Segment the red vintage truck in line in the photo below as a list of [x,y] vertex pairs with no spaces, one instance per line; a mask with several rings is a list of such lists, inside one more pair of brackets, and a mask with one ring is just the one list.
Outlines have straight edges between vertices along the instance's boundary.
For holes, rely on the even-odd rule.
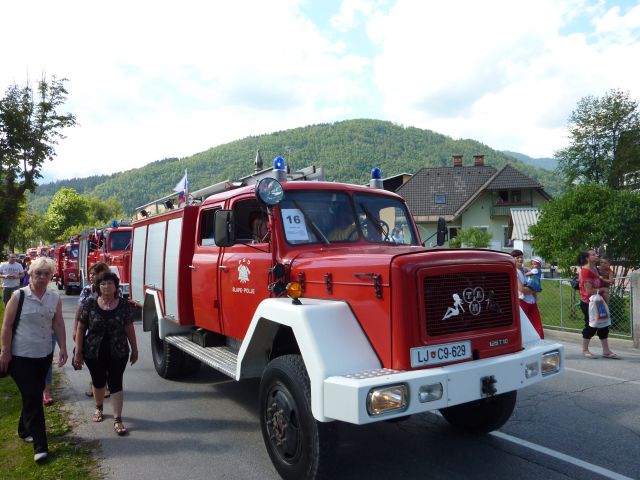
[[[484,250],[424,248],[407,207],[401,196],[376,188],[319,181],[290,181],[284,170],[273,170],[271,178],[226,182],[205,190],[213,196],[193,194],[195,202],[183,208],[171,208],[151,214],[141,207],[133,224],[131,264],[131,300],[142,309],[143,330],[150,332],[153,361],[158,374],[166,379],[193,372],[202,362],[237,380],[259,376],[259,414],[264,441],[275,468],[284,479],[314,478],[326,472],[337,444],[336,421],[360,425],[436,410],[453,426],[473,432],[487,432],[501,427],[509,418],[516,404],[517,390],[559,374],[564,368],[563,345],[540,339],[519,306],[514,260],[506,253]],[[351,234],[334,235],[340,217],[350,223]],[[403,230],[402,243],[390,236],[395,226]]]
[[59,290],[65,290],[65,295],[70,295],[74,292],[80,292],[81,285],[78,267],[78,261],[79,249],[78,236],[74,236],[65,244],[57,245],[54,249],[54,253],[53,258],[56,263],[56,270],[53,278]]
[[83,286],[88,282],[88,275],[89,269],[95,262],[105,262],[119,278],[122,295],[127,299],[129,295],[130,275],[129,253],[132,229],[128,221],[114,221],[109,225],[99,228],[84,230],[79,236],[79,267],[81,282]]

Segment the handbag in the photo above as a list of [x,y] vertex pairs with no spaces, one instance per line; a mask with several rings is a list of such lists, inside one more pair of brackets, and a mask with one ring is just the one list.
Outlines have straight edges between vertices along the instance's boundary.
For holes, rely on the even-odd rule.
[[603,328],[611,325],[610,313],[606,302],[600,294],[596,293],[590,297],[589,308],[589,326],[596,328]]
[[[16,313],[12,329],[12,341],[15,335],[20,318],[23,304],[24,302],[24,292],[21,288],[19,291],[19,302]],[[6,377],[10,371],[8,366],[6,372],[0,372],[0,378]]]

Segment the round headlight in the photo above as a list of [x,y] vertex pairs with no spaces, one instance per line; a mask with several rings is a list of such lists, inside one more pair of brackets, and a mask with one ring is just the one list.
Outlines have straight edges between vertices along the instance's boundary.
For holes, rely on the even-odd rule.
[[256,186],[256,195],[259,200],[266,205],[271,206],[278,204],[282,199],[284,195],[284,191],[281,184],[274,178],[267,177],[260,180]]

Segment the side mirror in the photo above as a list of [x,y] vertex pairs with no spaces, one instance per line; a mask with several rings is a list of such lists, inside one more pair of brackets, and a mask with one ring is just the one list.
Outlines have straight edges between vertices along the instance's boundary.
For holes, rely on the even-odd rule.
[[445,220],[443,217],[439,217],[437,225],[437,231],[436,242],[438,246],[441,246],[445,244],[447,233],[447,229]]
[[233,245],[235,242],[235,231],[233,219],[233,214],[231,210],[217,210],[214,215],[214,237],[216,246],[221,247],[227,247]]

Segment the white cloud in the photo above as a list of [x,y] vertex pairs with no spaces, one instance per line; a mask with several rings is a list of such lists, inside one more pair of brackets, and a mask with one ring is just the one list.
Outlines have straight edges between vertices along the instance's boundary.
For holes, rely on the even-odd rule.
[[638,57],[638,31],[635,27],[635,9],[622,18],[616,8],[600,17],[592,17],[595,25],[608,25],[611,30],[619,30],[618,25],[626,25],[624,41],[601,33],[593,38],[584,33],[562,34],[562,30],[576,18],[575,11],[599,11],[594,7],[577,8],[576,3],[540,1],[534,4],[508,1],[490,2],[457,1],[444,3],[418,2],[400,0],[388,15],[374,14],[368,27],[371,38],[380,45],[380,54],[374,61],[376,81],[384,99],[384,110],[389,117],[418,127],[432,129],[452,136],[478,139],[494,148],[522,151],[532,156],[548,156],[566,143],[563,126],[579,98],[588,94],[601,95],[611,88],[629,88],[638,97],[638,62],[631,67],[629,59]]
[[68,138],[59,144],[57,161],[46,166],[62,178],[130,169],[161,158],[186,156],[243,137],[345,118],[375,117],[459,137],[474,138],[496,149],[509,149],[535,156],[548,156],[565,144],[564,126],[579,97],[603,94],[614,87],[630,91],[633,98],[640,98],[640,50],[640,3],[608,7],[605,0],[540,0],[534,3],[499,0],[487,3],[474,1],[426,2],[414,0],[346,0],[313,5],[315,9],[326,8],[324,20],[305,17],[307,0],[242,0],[231,2],[120,0],[99,4],[94,2],[33,0],[3,4],[0,43],[12,46],[3,51],[0,88],[40,77],[42,72],[68,78],[68,109],[77,115],[79,126],[66,131]]

